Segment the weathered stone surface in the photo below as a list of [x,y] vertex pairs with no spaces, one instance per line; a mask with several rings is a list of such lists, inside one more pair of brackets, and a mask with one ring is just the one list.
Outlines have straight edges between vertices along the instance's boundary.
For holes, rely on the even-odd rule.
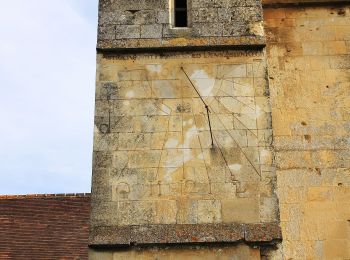
[[156,225],[134,226],[120,226],[111,228],[103,226],[94,228],[90,234],[90,245],[94,247],[109,246],[122,246],[156,244],[170,244],[213,243],[234,243],[238,242],[261,243],[276,243],[282,239],[279,225],[275,223],[265,223],[263,224],[221,224],[183,225],[179,224],[175,225]]
[[[100,245],[116,244],[189,243],[227,242],[242,241],[249,243],[278,241],[282,235],[276,223],[280,220],[284,239],[283,246],[274,256],[262,250],[258,257],[284,259],[349,259],[350,188],[349,114],[350,33],[349,6],[338,0],[262,0],[265,6],[264,19],[267,38],[268,75],[266,70],[265,53],[255,56],[253,51],[238,55],[233,52],[198,52],[166,53],[175,48],[195,50],[226,46],[244,45],[248,50],[250,46],[264,44],[265,37],[260,0],[190,0],[189,28],[172,28],[171,2],[158,0],[126,1],[105,0],[100,3],[98,50],[116,50],[162,48],[163,54],[99,55],[98,83],[96,93],[95,141],[92,228],[92,244]],[[208,85],[215,78],[214,89],[221,78],[224,82],[219,89],[229,93],[204,96],[213,108],[213,133],[216,142],[222,144],[222,149],[213,149],[203,153],[203,147],[210,146],[209,130],[201,101],[183,76],[178,73],[181,66],[200,76],[190,76],[196,86]],[[106,259],[136,258],[146,256],[142,248],[125,252],[109,253]],[[185,140],[193,124],[199,133],[197,139]],[[158,255],[167,259],[174,251],[168,252],[156,249]],[[280,214],[277,208],[276,187],[279,195]],[[206,252],[213,258],[218,255],[202,249],[196,252]],[[189,149],[194,158],[185,161]],[[220,259],[230,255],[225,253]]]
[[286,6],[293,6],[297,5],[301,6],[306,5],[315,5],[328,4],[329,6],[333,4],[336,5],[340,3],[344,3],[347,1],[341,0],[262,0],[262,4],[267,8],[268,7],[279,6],[277,7]]
[[245,225],[245,240],[248,242],[272,242],[282,240],[282,236],[280,228],[278,224],[272,223],[270,224],[257,224]]
[[[188,17],[189,23],[187,28],[175,28],[173,24],[173,4],[169,5],[169,1],[159,0],[145,0],[132,2],[123,0],[114,1],[108,0],[100,0],[99,11],[98,50],[115,49],[144,48],[178,47],[205,46],[209,45],[209,38],[213,37],[217,38],[215,42],[210,42],[210,45],[260,45],[264,44],[264,38],[263,27],[257,30],[257,24],[262,24],[262,10],[260,0],[255,0],[243,1],[239,0],[231,1],[205,1],[191,0],[188,4]],[[158,41],[148,41],[141,40],[136,43],[134,39],[157,39]],[[166,43],[171,39],[171,44]]]
[[89,260],[104,260],[135,259],[139,260],[152,259],[166,260],[171,259],[196,260],[210,260],[214,259],[227,260],[239,260],[243,259],[258,260],[260,259],[260,249],[246,246],[248,245],[239,244],[233,245],[221,244],[209,246],[205,245],[187,245],[178,245],[168,246],[156,245],[145,247],[139,246],[135,246],[122,249],[112,249],[103,251],[101,250],[91,248],[89,252]]
[[[245,241],[245,235],[249,235],[249,241],[253,242],[256,237],[267,242],[270,230],[266,229],[266,235],[256,235],[244,225],[251,224],[276,222],[278,214],[277,201],[274,189],[276,182],[271,143],[271,111],[268,98],[260,88],[266,88],[266,65],[263,52],[259,50],[245,51],[185,52],[122,54],[111,53],[98,55],[99,68],[97,74],[95,121],[95,130],[91,235],[91,245],[105,244],[153,243],[222,242]],[[209,119],[204,105],[208,103]],[[278,239],[279,235],[273,235],[271,240]]]
[[[349,136],[350,130],[348,113],[344,112],[350,110],[349,88],[350,84],[349,57],[350,50],[347,46],[350,30],[350,5],[330,5],[338,1],[328,1],[328,6],[307,5],[296,7],[284,5],[285,8],[264,9],[268,42],[267,47],[269,70],[269,84],[270,84],[275,153],[277,172],[277,185],[283,241],[284,259],[350,259],[349,203],[350,199],[350,141]],[[296,1],[292,0],[272,1],[266,0],[265,3],[309,3],[317,1]]]

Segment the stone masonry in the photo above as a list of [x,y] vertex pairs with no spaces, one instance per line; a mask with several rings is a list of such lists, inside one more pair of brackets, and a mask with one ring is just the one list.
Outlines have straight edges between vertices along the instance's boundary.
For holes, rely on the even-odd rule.
[[[196,0],[188,1],[188,17],[189,23],[187,28],[174,28],[172,21],[174,1],[148,0],[133,2],[120,0],[116,1],[100,1],[94,145],[92,212],[90,236],[91,255],[100,260],[98,248],[128,246],[127,256],[137,251],[132,245],[144,246],[177,244],[190,247],[196,244],[202,244],[198,252],[205,252],[205,244],[228,243],[229,248],[223,256],[231,257],[236,243],[275,245],[281,238],[278,213],[278,203],[275,191],[276,179],[273,164],[272,136],[266,56],[263,46],[265,39],[262,26],[262,10],[260,1],[216,1]],[[159,247],[158,252],[164,252],[164,257],[172,252]],[[249,247],[245,254],[251,254],[254,250]],[[121,254],[115,252],[113,257],[122,258]]]
[[350,5],[328,5],[324,6],[314,6],[275,8],[264,8],[264,18],[266,23],[267,43],[272,112],[279,198],[280,204],[280,217],[283,234],[283,246],[285,259],[350,259],[350,88]]
[[101,0],[99,6],[98,47],[100,49],[138,48],[163,47],[198,47],[220,45],[240,45],[263,44],[264,40],[262,21],[262,12],[260,0],[188,0],[189,12],[189,27],[185,28],[174,28],[170,14],[171,14],[173,6],[173,1],[165,0],[143,0],[130,2],[129,0]]
[[90,259],[342,259],[350,259],[350,116],[350,7],[348,2],[336,0],[242,0],[188,0],[188,28],[175,28],[173,22],[174,0],[99,0],[99,10],[92,199],[90,234]]
[[[139,54],[135,57],[128,55],[100,55],[96,95],[94,161],[94,180],[91,242],[101,245],[113,241],[118,244],[144,241],[139,231],[128,240],[123,232],[115,227],[153,225],[213,224],[228,223],[269,223],[278,221],[277,201],[274,192],[275,180],[272,165],[270,106],[267,99],[266,68],[264,61],[264,51],[228,51],[220,52],[172,53],[164,57],[157,55]],[[214,147],[211,146],[211,135],[206,112],[201,97],[209,106]],[[207,234],[207,239],[200,237],[195,241],[226,241],[225,238],[216,238]],[[107,235],[106,227],[113,227],[114,233],[123,233],[123,235]],[[179,237],[177,241],[190,242],[190,237]],[[190,83],[198,87],[199,95]],[[150,241],[156,242],[158,237],[153,237]],[[220,224],[216,229],[220,231]],[[234,241],[244,239],[240,237]],[[170,236],[167,241],[173,240]]]

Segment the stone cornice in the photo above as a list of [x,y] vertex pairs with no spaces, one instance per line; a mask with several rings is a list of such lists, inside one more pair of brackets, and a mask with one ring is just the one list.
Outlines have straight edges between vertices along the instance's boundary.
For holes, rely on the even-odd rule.
[[315,6],[334,5],[350,5],[350,1],[348,0],[262,0],[262,4],[264,8],[271,7],[293,6]]
[[135,245],[164,244],[196,244],[219,243],[234,243],[243,242],[249,244],[276,244],[282,240],[280,226],[276,223],[240,224],[236,223],[230,224],[184,224],[162,225],[123,226],[101,226],[90,229],[90,247],[100,247],[109,246],[122,247]]

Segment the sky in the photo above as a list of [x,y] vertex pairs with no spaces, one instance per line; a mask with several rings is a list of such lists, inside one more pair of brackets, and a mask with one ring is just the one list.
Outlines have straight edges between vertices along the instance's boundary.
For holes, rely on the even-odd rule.
[[96,56],[97,0],[0,0],[0,131],[0,194],[26,194],[90,192],[92,155],[94,99]]

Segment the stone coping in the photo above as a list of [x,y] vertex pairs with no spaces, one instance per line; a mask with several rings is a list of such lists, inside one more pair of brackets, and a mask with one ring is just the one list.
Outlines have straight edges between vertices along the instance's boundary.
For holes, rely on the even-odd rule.
[[60,194],[35,194],[17,195],[0,195],[0,200],[4,200],[21,199],[41,199],[46,198],[48,199],[53,198],[57,198],[76,197],[89,197],[92,195],[89,193],[64,193]]
[[137,245],[164,244],[195,244],[218,243],[235,243],[240,242],[251,243],[276,244],[282,240],[281,230],[278,223],[243,224],[235,223],[230,224],[181,224],[159,225],[122,226],[107,226],[91,227],[90,232],[90,236],[89,247],[111,247],[109,246],[121,247]]
[[173,53],[178,54],[185,53],[189,54],[195,52],[210,52],[233,51],[259,51],[263,50],[266,46],[266,44],[256,44],[254,45],[227,45],[205,46],[196,46],[173,47],[151,48],[131,48],[127,49],[119,48],[96,48],[97,54],[111,55],[116,54],[116,55],[141,54],[154,54]]
[[262,0],[262,2],[263,8],[274,7],[293,6],[304,6],[302,5],[311,6],[315,6],[322,5],[320,6],[327,5],[348,5],[350,4],[348,0],[299,0]]
[[112,40],[98,40],[97,49],[99,51],[114,51],[137,50],[150,50],[154,49],[163,50],[167,50],[176,49],[181,50],[185,49],[189,50],[196,49],[231,48],[235,47],[239,48],[242,47],[265,46],[266,41],[264,36],[243,36],[241,37],[200,37],[186,38],[142,39],[134,39]]

